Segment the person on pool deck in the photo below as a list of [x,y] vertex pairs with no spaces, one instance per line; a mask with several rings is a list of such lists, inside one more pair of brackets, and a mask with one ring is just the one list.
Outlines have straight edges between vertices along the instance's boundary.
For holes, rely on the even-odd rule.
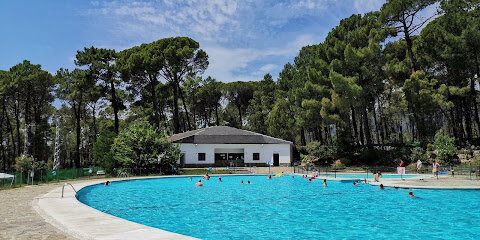
[[327,182],[325,178],[323,181],[323,186],[326,187],[327,186]]
[[109,186],[110,182],[111,181],[107,181],[106,183],[105,181],[105,186]]
[[379,182],[379,175],[377,171],[374,175],[374,182]]
[[380,189],[385,189],[383,184],[380,184]]
[[422,164],[421,160],[419,160],[421,159],[417,160],[416,167],[417,173],[421,170]]
[[195,186],[199,187],[203,187],[204,186],[202,182],[201,183],[201,179],[199,179],[198,182],[195,183]]
[[272,179],[271,175],[270,174],[267,178],[268,180]]

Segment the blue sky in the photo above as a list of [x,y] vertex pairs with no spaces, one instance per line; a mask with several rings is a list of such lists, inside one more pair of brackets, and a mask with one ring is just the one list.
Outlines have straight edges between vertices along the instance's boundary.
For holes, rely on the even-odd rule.
[[77,0],[1,0],[0,5],[0,19],[2,30],[0,37],[0,69],[6,70],[25,59],[29,60],[33,63],[42,65],[44,69],[53,73],[60,68],[74,68],[73,60],[77,50],[92,46],[121,50],[137,45],[172,36],[187,36],[195,39],[210,57],[210,64],[205,74],[224,82],[238,81],[259,80],[267,73],[271,73],[276,79],[284,64],[292,61],[302,46],[321,42],[332,28],[336,26],[340,20],[353,14],[363,13],[380,8],[385,0],[285,0],[281,1],[269,0],[193,0],[189,1],[175,0],[125,1],[121,0],[99,1]]

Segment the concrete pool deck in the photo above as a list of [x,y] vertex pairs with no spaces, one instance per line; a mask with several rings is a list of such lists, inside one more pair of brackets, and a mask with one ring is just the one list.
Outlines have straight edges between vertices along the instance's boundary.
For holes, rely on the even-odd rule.
[[[167,239],[171,240],[184,239],[197,239],[192,237],[170,232],[136,223],[110,215],[94,209],[78,201],[75,196],[76,195],[71,186],[65,186],[64,198],[61,198],[62,191],[62,187],[55,188],[47,193],[34,199],[32,205],[35,210],[49,223],[69,235],[79,239],[99,239],[103,240],[112,239],[140,239],[144,240],[155,239]],[[73,185],[77,191],[85,187],[97,184],[102,184],[108,181],[118,181],[148,178],[162,178],[160,177],[136,177],[125,179],[121,178],[107,179],[99,179],[75,183]]]
[[[0,191],[0,239],[90,239],[195,239],[190,237],[149,227],[103,213],[77,201],[71,186],[65,187],[65,196],[61,199],[61,190],[63,183],[52,183],[40,185],[30,186]],[[379,183],[369,182],[373,185],[383,184],[387,187],[418,188],[445,189],[480,189],[480,180],[469,180],[468,176],[440,176],[439,180],[433,179],[431,175],[422,175],[424,180],[414,179],[389,179],[381,178]],[[159,178],[157,177],[138,177],[125,179],[118,178],[108,179],[98,179],[71,181],[76,190],[86,186],[102,183],[108,180],[115,181],[149,178]],[[329,180],[350,180],[347,178],[334,178],[328,177]],[[177,176],[160,176],[164,177],[179,177]]]

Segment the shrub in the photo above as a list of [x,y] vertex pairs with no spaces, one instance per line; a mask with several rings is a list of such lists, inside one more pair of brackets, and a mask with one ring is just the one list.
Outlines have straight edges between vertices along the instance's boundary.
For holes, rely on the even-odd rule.
[[118,166],[118,162],[115,160],[114,155],[111,149],[115,139],[116,135],[113,131],[106,130],[101,132],[99,136],[93,145],[94,152],[94,156],[96,164],[104,169],[107,173],[111,173],[113,169]]
[[311,141],[313,142],[308,143],[306,147],[307,150],[309,155],[317,159],[322,160],[331,158],[332,156],[333,155],[337,153],[337,150],[335,146],[331,146],[323,145],[319,142],[315,141]]
[[23,171],[32,169],[34,161],[35,160],[31,157],[23,154],[21,155],[15,159],[15,169],[18,171]]
[[451,138],[444,134],[440,132],[435,135],[435,140],[433,145],[437,152],[437,159],[440,163],[445,164],[454,164],[459,163],[459,159],[457,154],[457,150],[455,144],[455,138]]
[[180,158],[180,151],[178,146],[167,140],[167,136],[164,131],[159,131],[147,122],[145,121],[137,121],[132,123],[125,129],[121,131],[115,139],[112,148],[114,159],[125,167],[136,168],[134,169],[143,168],[148,172],[161,171],[165,173],[171,173],[176,165],[176,161]]

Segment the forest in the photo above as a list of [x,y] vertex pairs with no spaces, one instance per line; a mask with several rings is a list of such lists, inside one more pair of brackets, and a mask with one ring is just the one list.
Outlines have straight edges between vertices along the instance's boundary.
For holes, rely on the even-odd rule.
[[[377,11],[342,19],[328,34],[323,42],[302,48],[292,63],[286,63],[278,76],[267,74],[260,81],[246,82],[231,82],[227,79],[215,79],[203,74],[209,64],[208,53],[202,50],[199,43],[188,37],[166,38],[119,51],[91,46],[77,51],[75,59],[76,69],[59,69],[55,74],[43,70],[41,65],[26,60],[4,71],[0,70],[0,171],[15,171],[15,163],[23,156],[31,156],[34,162],[52,168],[54,155],[58,154],[61,168],[100,166],[113,167],[111,149],[117,147],[117,141],[139,127],[161,133],[161,137],[209,126],[224,125],[245,129],[294,142],[297,162],[303,156],[312,155],[329,164],[340,158],[348,165],[376,164],[393,165],[400,159],[410,162],[416,155],[444,142],[452,142],[457,149],[480,145],[479,91],[480,61],[480,0],[389,0]],[[455,157],[451,153],[445,160]]]

